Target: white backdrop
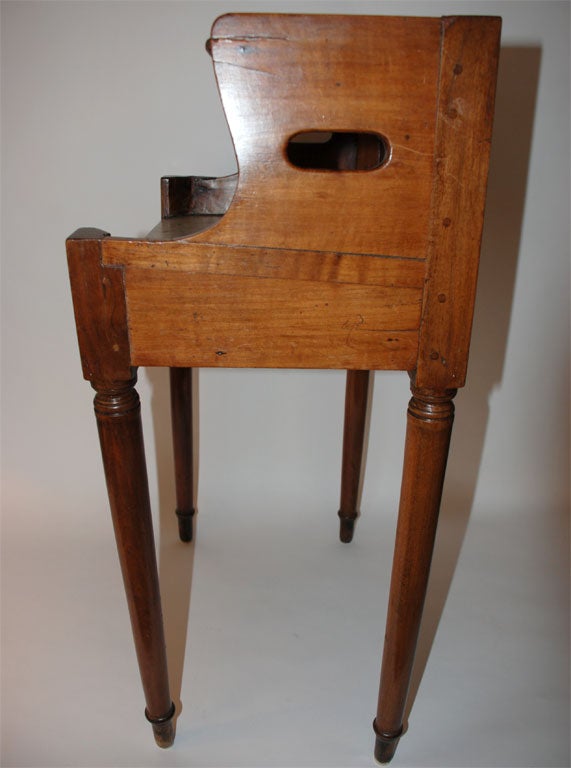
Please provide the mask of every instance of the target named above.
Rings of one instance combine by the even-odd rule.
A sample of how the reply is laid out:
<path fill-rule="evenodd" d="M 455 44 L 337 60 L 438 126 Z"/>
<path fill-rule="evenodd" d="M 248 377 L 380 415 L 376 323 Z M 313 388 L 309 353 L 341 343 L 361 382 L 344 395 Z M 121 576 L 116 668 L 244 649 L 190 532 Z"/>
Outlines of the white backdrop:
<path fill-rule="evenodd" d="M 410 730 L 395 757 L 395 765 L 530 766 L 568 764 L 569 240 L 569 5 L 565 2 L 234 2 L 2 2 L 2 568 L 2 766 L 252 765 L 354 766 L 371 765 L 373 719 L 398 495 L 408 388 L 405 374 L 376 374 L 361 517 L 351 547 L 336 543 L 344 378 L 342 372 L 199 371 L 200 462 L 198 540 L 193 549 L 176 542 L 166 371 L 140 371 L 140 384 L 175 700 L 183 705 L 174 749 L 158 753 L 142 716 L 142 702 L 111 531 L 88 384 L 82 381 L 65 261 L 64 238 L 79 226 L 98 226 L 116 235 L 142 236 L 159 218 L 159 177 L 164 174 L 226 175 L 236 167 L 205 44 L 213 18 L 229 10 L 435 15 L 465 13 L 502 14 L 504 25 L 487 212 L 468 386 L 457 398 L 457 415 L 434 570 L 420 649 Z"/>

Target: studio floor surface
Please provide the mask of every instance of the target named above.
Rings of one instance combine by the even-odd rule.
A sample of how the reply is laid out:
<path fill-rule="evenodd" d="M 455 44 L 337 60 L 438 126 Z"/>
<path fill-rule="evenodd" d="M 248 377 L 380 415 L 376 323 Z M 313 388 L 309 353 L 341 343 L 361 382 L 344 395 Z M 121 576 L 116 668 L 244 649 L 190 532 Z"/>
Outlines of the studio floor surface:
<path fill-rule="evenodd" d="M 394 516 L 363 513 L 352 545 L 338 543 L 336 511 L 310 500 L 302 530 L 300 510 L 292 512 L 292 500 L 233 500 L 212 494 L 202 500 L 195 545 L 179 543 L 174 519 L 163 511 L 157 533 L 172 690 L 178 710 L 176 745 L 164 752 L 156 748 L 144 712 L 120 575 L 110 528 L 96 515 L 80 511 L 82 524 L 49 536 L 45 527 L 37 535 L 29 517 L 12 526 L 4 555 L 2 743 L 2 766 L 101 768 L 141 766 L 229 767 L 296 766 L 354 768 L 373 765 L 371 724 L 375 709 L 394 532 Z M 491 510 L 473 509 L 469 523 L 454 514 L 454 499 L 445 499 L 413 686 L 414 703 L 393 766 L 569 766 L 567 543 L 553 514 L 542 519 L 532 509 L 494 515 Z"/>

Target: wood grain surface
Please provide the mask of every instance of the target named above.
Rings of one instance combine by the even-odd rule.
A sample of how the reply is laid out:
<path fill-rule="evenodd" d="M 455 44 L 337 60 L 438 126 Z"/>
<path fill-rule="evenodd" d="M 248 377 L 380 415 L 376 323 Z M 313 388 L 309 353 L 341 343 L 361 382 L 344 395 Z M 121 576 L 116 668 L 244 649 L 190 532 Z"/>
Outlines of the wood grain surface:
<path fill-rule="evenodd" d="M 258 367 L 405 369 L 415 362 L 422 295 L 421 289 L 345 284 L 340 283 L 202 274 L 130 268 L 126 270 L 126 277 L 132 360 L 135 365 Z"/>

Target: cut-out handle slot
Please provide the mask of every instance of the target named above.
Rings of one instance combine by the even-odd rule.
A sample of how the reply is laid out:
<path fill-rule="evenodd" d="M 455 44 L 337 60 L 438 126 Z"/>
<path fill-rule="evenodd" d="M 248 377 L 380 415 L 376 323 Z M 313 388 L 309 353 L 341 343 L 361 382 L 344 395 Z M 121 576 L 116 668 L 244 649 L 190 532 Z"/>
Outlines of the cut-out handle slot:
<path fill-rule="evenodd" d="M 365 171 L 377 169 L 388 160 L 390 152 L 387 140 L 377 133 L 340 131 L 307 131 L 296 134 L 289 139 L 286 149 L 286 154 L 290 163 L 299 168 L 304 169 L 339 171 Z"/>

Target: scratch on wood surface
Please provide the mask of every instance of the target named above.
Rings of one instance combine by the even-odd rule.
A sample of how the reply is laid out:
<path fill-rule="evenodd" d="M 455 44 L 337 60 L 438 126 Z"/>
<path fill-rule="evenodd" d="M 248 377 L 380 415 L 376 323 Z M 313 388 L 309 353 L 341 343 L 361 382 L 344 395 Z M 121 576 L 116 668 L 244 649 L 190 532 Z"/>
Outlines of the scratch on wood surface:
<path fill-rule="evenodd" d="M 463 183 L 457 176 L 450 172 L 446 168 L 446 157 L 440 157 L 436 159 L 436 164 L 440 178 L 443 183 L 448 179 L 453 179 L 458 186 L 462 187 Z"/>
<path fill-rule="evenodd" d="M 433 153 L 429 152 L 422 152 L 418 150 L 415 150 L 410 147 L 406 145 L 401 144 L 391 143 L 391 147 L 401 149 L 419 156 L 426 157 L 431 157 Z"/>
<path fill-rule="evenodd" d="M 288 41 L 290 37 L 286 36 L 256 35 L 241 35 L 239 36 L 229 36 L 210 38 L 210 43 L 234 43 L 271 40 L 277 40 Z"/>
<path fill-rule="evenodd" d="M 225 61 L 225 60 L 215 58 L 214 61 L 218 64 L 223 64 L 251 71 L 270 76 L 275 76 L 276 73 L 254 67 L 249 66 L 236 62 Z"/>
<path fill-rule="evenodd" d="M 344 329 L 348 329 L 348 332 L 345 343 L 346 346 L 351 347 L 351 338 L 354 332 L 358 330 L 365 322 L 364 318 L 360 313 L 355 320 L 351 320 L 347 319 L 342 326 Z"/>

